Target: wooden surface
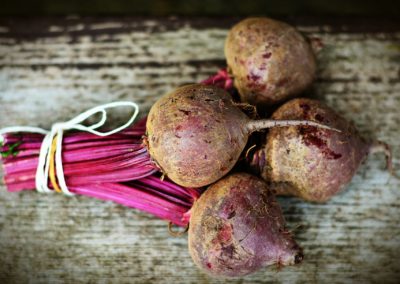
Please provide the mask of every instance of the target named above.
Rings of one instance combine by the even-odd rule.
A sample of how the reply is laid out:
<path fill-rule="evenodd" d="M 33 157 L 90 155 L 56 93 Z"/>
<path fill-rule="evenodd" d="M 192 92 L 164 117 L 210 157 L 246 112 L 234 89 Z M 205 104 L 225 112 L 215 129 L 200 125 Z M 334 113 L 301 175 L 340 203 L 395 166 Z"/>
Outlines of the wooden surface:
<path fill-rule="evenodd" d="M 157 98 L 178 85 L 201 80 L 224 64 L 223 47 L 224 38 L 234 19 L 214 20 L 201 19 L 83 18 L 70 17 L 46 19 L 0 19 L 0 127 L 15 125 L 31 125 L 49 128 L 53 122 L 65 120 L 90 107 L 115 100 L 131 100 L 141 104 L 144 114 Z M 0 185 L 0 283 L 116 283 L 120 282 L 133 283 L 212 283 L 225 281 L 212 279 L 195 268 L 188 253 L 186 237 L 176 238 L 168 236 L 166 223 L 143 213 L 111 203 L 80 197 L 70 198 L 55 194 L 47 195 L 34 192 L 9 193 Z M 296 239 L 304 248 L 306 257 L 302 265 L 281 270 L 270 268 L 231 283 L 353 283 L 399 283 L 400 279 L 400 181 L 389 177 L 384 168 L 384 158 L 374 154 L 360 169 L 347 190 L 326 204 L 320 205 L 304 203 L 293 198 L 280 198 L 289 227 L 295 230 Z M 291 21 L 304 33 L 321 38 L 326 46 L 318 56 L 319 65 L 318 78 L 309 94 L 325 101 L 350 120 L 368 137 L 374 136 L 393 145 L 395 166 L 400 167 L 400 26 L 383 26 L 367 24 L 330 24 Z M 124 113 L 113 115 L 116 122 L 124 117 Z"/>

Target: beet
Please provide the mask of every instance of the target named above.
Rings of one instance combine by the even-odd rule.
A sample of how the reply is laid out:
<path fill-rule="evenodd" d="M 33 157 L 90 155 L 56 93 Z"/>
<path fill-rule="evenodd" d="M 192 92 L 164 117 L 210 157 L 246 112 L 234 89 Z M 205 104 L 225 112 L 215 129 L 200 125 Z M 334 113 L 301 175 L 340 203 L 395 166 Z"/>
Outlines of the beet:
<path fill-rule="evenodd" d="M 324 202 L 342 190 L 348 184 L 367 155 L 372 152 L 383 151 L 386 155 L 389 169 L 391 169 L 391 155 L 389 147 L 383 142 L 373 142 L 363 139 L 357 131 L 355 127 L 324 104 L 315 100 L 301 98 L 291 100 L 283 105 L 272 115 L 272 119 L 305 119 L 320 122 L 340 130 L 341 132 L 326 131 L 319 128 L 305 126 L 276 129 L 271 129 L 267 136 L 265 145 L 249 157 L 249 162 L 253 170 L 260 174 L 265 180 L 273 182 L 278 194 L 296 196 L 309 201 Z"/>
<path fill-rule="evenodd" d="M 230 71 L 234 78 L 234 84 L 240 94 L 242 101 L 261 107 L 278 103 L 296 95 L 308 88 L 314 79 L 316 71 L 316 63 L 312 48 L 308 42 L 294 27 L 282 22 L 267 18 L 248 18 L 238 23 L 230 30 L 225 43 L 225 54 Z"/>
<path fill-rule="evenodd" d="M 274 264 L 281 266 L 290 265 L 298 263 L 303 259 L 302 249 L 296 244 L 291 235 L 284 227 L 285 223 L 280 207 L 265 182 L 259 178 L 246 173 L 236 173 L 222 179 L 208 188 L 194 204 L 191 210 L 191 214 L 189 230 L 189 250 L 193 260 L 204 271 L 215 276 L 235 277 L 246 275 L 266 266 Z"/>
<path fill-rule="evenodd" d="M 293 125 L 308 125 L 312 123 L 316 126 L 326 128 L 325 126 L 308 121 L 284 121 L 262 120 L 251 120 L 233 103 L 229 93 L 215 86 L 208 86 L 200 84 L 194 84 L 181 87 L 159 99 L 150 110 L 147 122 L 147 139 L 149 154 L 165 175 L 178 184 L 189 187 L 201 187 L 213 183 L 225 175 L 233 168 L 245 146 L 250 133 L 265 128 Z"/>

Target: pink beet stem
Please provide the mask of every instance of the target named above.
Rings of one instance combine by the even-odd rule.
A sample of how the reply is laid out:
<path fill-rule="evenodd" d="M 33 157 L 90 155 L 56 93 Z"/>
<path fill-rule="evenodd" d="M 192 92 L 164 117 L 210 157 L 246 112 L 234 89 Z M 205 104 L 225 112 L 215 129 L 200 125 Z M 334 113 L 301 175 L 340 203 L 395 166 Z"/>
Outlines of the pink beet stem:
<path fill-rule="evenodd" d="M 233 81 L 231 77 L 229 75 L 226 68 L 225 68 L 218 70 L 217 74 L 213 75 L 206 79 L 201 82 L 202 84 L 209 85 L 215 85 L 226 90 L 229 90 L 233 88 Z"/>
<path fill-rule="evenodd" d="M 157 190 L 144 184 L 137 182 L 129 182 L 124 184 L 127 185 L 141 190 L 141 191 L 149 193 L 155 195 L 153 196 L 158 196 L 164 199 L 172 202 L 175 204 L 179 204 L 185 206 L 189 208 L 191 207 L 192 203 L 184 199 L 182 199 L 177 196 L 175 196 L 169 192 L 164 192 L 158 189 Z"/>
<path fill-rule="evenodd" d="M 72 162 L 64 162 L 63 165 L 65 175 L 80 174 L 86 174 L 92 172 L 105 171 L 110 170 L 117 165 L 125 166 L 132 165 L 136 165 L 138 166 L 151 164 L 146 149 L 142 149 L 134 152 L 124 153 L 120 155 L 108 157 L 103 158 L 94 160 L 87 160 Z M 26 171 L 31 172 L 37 169 L 38 158 L 27 158 L 15 159 L 4 162 L 4 167 L 6 174 L 19 173 Z"/>
<path fill-rule="evenodd" d="M 97 184 L 84 185 L 77 187 L 70 187 L 70 190 L 75 193 L 92 197 L 104 200 L 110 200 L 128 207 L 132 207 L 149 213 L 166 220 L 170 221 L 179 226 L 185 226 L 188 224 L 183 220 L 184 214 L 188 211 L 190 207 L 179 205 L 168 201 L 146 192 L 144 192 L 134 187 L 121 184 L 107 183 Z"/>

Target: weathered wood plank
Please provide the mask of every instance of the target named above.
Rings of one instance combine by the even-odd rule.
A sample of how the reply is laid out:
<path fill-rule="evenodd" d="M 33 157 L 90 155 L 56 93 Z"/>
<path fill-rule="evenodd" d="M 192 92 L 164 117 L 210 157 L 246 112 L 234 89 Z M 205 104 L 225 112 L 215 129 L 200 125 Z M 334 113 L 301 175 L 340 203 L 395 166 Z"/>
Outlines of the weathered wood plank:
<path fill-rule="evenodd" d="M 52 20 L 19 20 L 18 24 L 10 20 L 0 21 L 0 127 L 15 125 L 35 125 L 49 128 L 53 122 L 65 120 L 92 106 L 115 100 L 128 99 L 138 102 L 145 113 L 157 98 L 178 85 L 201 80 L 224 64 L 222 43 L 232 19 L 222 21 L 130 19 L 58 19 Z M 7 193 L 2 185 L 0 191 L 0 278 L 9 283 L 34 282 L 159 282 L 196 283 L 223 282 L 209 278 L 194 267 L 188 254 L 186 238 L 173 238 L 168 236 L 165 222 L 153 218 L 148 215 L 110 203 L 79 197 L 69 198 L 57 195 L 42 195 L 35 192 Z M 286 268 L 278 272 L 272 268 L 244 278 L 251 283 L 280 282 L 290 283 L 345 282 L 375 282 L 396 283 L 400 277 L 400 227 L 398 220 L 400 209 L 399 181 L 392 178 L 383 169 L 383 157 L 373 155 L 361 169 L 345 192 L 324 205 L 309 204 L 290 198 L 280 198 L 290 228 L 302 225 L 296 232 L 296 237 L 305 249 L 306 258 L 302 266 Z M 309 95 L 322 99 L 356 124 L 368 136 L 376 136 L 393 146 L 397 168 L 400 162 L 400 27 L 382 33 L 363 31 L 353 27 L 321 25 L 299 24 L 299 28 L 308 35 L 321 37 L 326 46 L 319 56 L 319 76 Z M 124 117 L 124 112 L 112 116 L 118 122 Z"/>

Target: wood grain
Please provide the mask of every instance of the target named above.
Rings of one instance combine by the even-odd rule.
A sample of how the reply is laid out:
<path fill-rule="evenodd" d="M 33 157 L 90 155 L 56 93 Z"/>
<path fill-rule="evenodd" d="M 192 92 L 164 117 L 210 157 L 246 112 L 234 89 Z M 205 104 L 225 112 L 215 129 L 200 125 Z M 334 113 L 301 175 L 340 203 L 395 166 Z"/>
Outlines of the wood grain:
<path fill-rule="evenodd" d="M 12 19 L 0 20 L 0 127 L 15 125 L 31 125 L 49 128 L 53 122 L 69 119 L 89 107 L 116 100 L 131 100 L 140 104 L 144 114 L 157 98 L 178 85 L 201 80 L 224 65 L 223 45 L 227 30 L 234 20 L 122 18 L 55 18 L 51 19 Z M 169 237 L 166 223 L 140 212 L 110 203 L 79 197 L 70 198 L 54 194 L 46 195 L 33 192 L 8 194 L 3 184 L 0 188 L 0 278 L 3 283 L 147 283 L 151 282 L 174 283 L 225 283 L 206 276 L 193 265 L 187 250 L 187 239 Z M 232 283 L 353 283 L 398 283 L 400 276 L 400 199 L 399 180 L 390 177 L 384 169 L 384 157 L 374 154 L 361 168 L 345 192 L 323 205 L 305 203 L 293 198 L 279 198 L 289 227 L 295 230 L 296 238 L 304 248 L 306 257 L 302 265 L 281 269 L 269 268 Z M 368 137 L 376 137 L 393 145 L 395 165 L 400 168 L 400 26 L 380 33 L 376 27 L 372 31 L 354 26 L 332 26 L 322 22 L 318 24 L 297 24 L 298 28 L 307 35 L 321 38 L 325 46 L 318 56 L 319 65 L 318 78 L 307 95 L 323 100 L 353 122 Z M 124 111 L 113 115 L 114 121 L 119 122 L 125 117 Z"/>

